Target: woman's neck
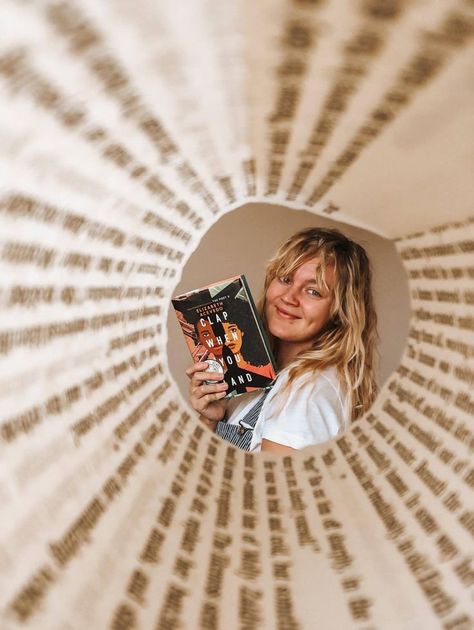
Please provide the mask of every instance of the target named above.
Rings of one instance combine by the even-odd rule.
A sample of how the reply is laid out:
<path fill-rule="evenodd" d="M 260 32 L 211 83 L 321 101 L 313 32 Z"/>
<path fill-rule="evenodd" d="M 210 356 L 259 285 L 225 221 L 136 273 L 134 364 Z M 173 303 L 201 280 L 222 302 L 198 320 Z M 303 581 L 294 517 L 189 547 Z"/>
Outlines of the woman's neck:
<path fill-rule="evenodd" d="M 280 340 L 278 345 L 277 358 L 277 362 L 279 370 L 286 368 L 296 357 L 299 353 L 311 347 L 311 342 L 307 343 L 301 343 L 301 344 L 290 342 L 285 342 Z"/>

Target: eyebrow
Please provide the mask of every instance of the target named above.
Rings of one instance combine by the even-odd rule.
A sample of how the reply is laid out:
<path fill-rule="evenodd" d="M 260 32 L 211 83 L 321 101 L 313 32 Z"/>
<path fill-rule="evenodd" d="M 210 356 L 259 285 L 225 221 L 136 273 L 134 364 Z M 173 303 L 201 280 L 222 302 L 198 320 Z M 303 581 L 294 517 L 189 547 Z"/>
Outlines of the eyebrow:
<path fill-rule="evenodd" d="M 320 288 L 324 288 L 324 287 L 323 283 L 319 282 L 317 279 L 313 278 L 314 279 L 310 279 L 303 281 L 304 286 L 309 285 L 313 285 Z"/>
<path fill-rule="evenodd" d="M 303 281 L 304 286 L 313 285 L 319 289 L 325 290 L 324 282 L 315 277 L 313 277 Z M 296 269 L 292 271 L 283 271 L 275 277 L 286 277 L 284 276 L 291 277 L 295 275 Z M 330 292 L 334 288 L 329 285 L 327 286 Z M 318 269 L 320 268 L 318 265 Z"/>

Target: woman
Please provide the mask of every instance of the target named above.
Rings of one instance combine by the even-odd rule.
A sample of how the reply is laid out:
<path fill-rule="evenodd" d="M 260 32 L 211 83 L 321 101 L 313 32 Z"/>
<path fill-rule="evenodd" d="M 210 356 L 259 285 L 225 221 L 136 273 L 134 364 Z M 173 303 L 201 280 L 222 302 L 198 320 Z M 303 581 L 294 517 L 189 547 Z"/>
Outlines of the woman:
<path fill-rule="evenodd" d="M 270 392 L 254 392 L 229 400 L 225 398 L 227 387 L 226 383 L 218 383 L 219 375 L 206 372 L 207 364 L 203 362 L 195 364 L 186 370 L 190 381 L 190 402 L 207 426 L 231 441 L 232 427 L 239 427 L 238 432 L 253 428 L 253 434 L 248 437 L 248 450 L 255 452 L 260 450 L 286 454 L 300 448 L 332 439 L 344 431 L 351 421 L 363 415 L 371 405 L 376 395 L 374 356 L 377 339 L 376 318 L 372 297 L 370 264 L 363 248 L 335 229 L 309 228 L 297 233 L 281 246 L 267 266 L 263 295 L 259 305 L 260 313 L 267 328 L 279 369 L 276 381 Z M 203 384 L 203 380 L 214 380 L 217 384 Z"/>

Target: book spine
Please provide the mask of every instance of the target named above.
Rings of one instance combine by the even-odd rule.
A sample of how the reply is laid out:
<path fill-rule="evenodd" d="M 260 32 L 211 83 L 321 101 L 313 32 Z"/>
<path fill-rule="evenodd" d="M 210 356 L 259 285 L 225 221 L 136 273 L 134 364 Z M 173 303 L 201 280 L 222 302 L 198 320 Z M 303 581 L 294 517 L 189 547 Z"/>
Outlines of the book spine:
<path fill-rule="evenodd" d="M 240 277 L 247 294 L 248 301 L 252 310 L 252 312 L 255 321 L 263 343 L 273 368 L 276 374 L 278 370 L 271 348 L 267 333 L 261 323 L 259 315 L 255 304 L 247 281 L 245 275 L 241 275 Z"/>

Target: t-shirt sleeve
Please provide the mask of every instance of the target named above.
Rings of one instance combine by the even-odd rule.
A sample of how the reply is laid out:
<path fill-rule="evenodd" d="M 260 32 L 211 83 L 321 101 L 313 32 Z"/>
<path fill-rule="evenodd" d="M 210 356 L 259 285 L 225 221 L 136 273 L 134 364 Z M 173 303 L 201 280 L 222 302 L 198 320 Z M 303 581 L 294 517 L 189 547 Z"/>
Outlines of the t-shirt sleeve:
<path fill-rule="evenodd" d="M 315 382 L 304 385 L 294 391 L 290 390 L 289 395 L 283 406 L 279 407 L 279 401 L 275 400 L 268 407 L 265 414 L 262 434 L 262 438 L 297 449 L 331 440 L 343 431 L 346 424 L 346 412 L 343 401 L 339 393 L 331 382 L 321 376 Z"/>

